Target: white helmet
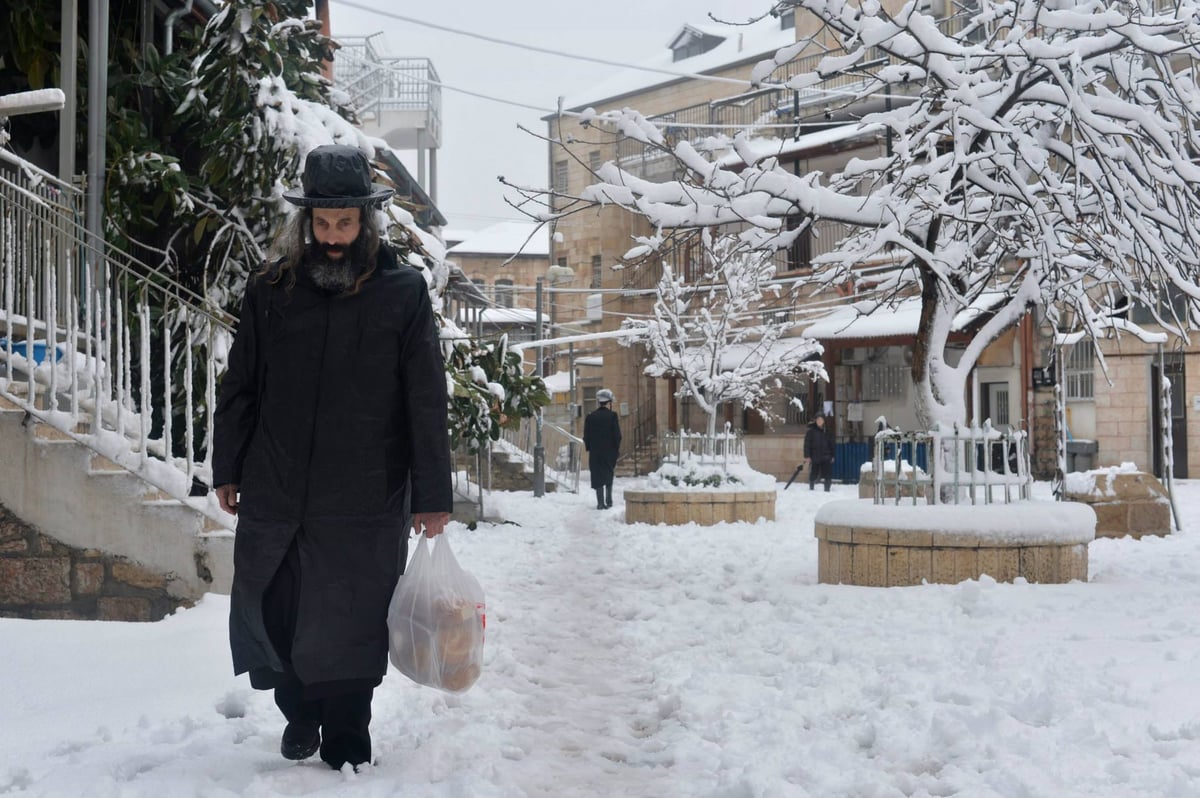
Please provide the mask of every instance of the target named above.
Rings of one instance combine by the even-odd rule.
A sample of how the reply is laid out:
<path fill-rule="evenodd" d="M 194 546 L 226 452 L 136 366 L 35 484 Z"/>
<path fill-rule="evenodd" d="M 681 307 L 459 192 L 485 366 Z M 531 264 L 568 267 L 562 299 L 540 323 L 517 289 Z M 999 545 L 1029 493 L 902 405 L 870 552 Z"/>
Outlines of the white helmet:
<path fill-rule="evenodd" d="M 599 403 L 611 403 L 615 397 L 610 389 L 600 389 L 596 394 L 596 401 Z"/>

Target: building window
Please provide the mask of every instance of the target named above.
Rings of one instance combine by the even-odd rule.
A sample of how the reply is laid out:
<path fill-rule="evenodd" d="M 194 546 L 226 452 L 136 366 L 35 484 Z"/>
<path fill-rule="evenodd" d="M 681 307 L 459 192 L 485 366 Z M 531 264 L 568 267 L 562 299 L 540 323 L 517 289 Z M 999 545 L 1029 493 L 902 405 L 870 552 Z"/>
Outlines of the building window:
<path fill-rule="evenodd" d="M 512 308 L 514 304 L 513 280 L 509 279 L 497 279 L 495 282 L 495 299 L 497 306 L 507 308 Z"/>
<path fill-rule="evenodd" d="M 1064 376 L 1066 384 L 1066 398 L 1070 400 L 1089 400 L 1094 398 L 1094 367 L 1095 355 L 1093 342 L 1084 340 L 1079 342 L 1072 346 L 1064 364 Z"/>
<path fill-rule="evenodd" d="M 553 190 L 560 193 L 566 192 L 568 187 L 568 161 L 564 160 L 554 162 L 553 179 Z"/>
<path fill-rule="evenodd" d="M 601 151 L 590 151 L 588 162 L 590 171 L 594 173 L 598 171 L 603 164 Z"/>
<path fill-rule="evenodd" d="M 787 251 L 786 271 L 794 271 L 811 268 L 812 255 L 812 233 L 811 228 L 799 233 Z M 802 221 L 801 217 L 791 216 L 786 219 L 787 230 L 792 231 L 797 229 Z"/>
<path fill-rule="evenodd" d="M 862 397 L 864 401 L 876 401 L 890 399 L 901 399 L 905 396 L 907 383 L 908 368 L 901 365 L 890 365 L 873 363 L 863 366 Z"/>
<path fill-rule="evenodd" d="M 591 277 L 590 287 L 593 289 L 599 289 L 602 285 L 602 256 L 598 255 L 594 255 L 591 259 Z"/>

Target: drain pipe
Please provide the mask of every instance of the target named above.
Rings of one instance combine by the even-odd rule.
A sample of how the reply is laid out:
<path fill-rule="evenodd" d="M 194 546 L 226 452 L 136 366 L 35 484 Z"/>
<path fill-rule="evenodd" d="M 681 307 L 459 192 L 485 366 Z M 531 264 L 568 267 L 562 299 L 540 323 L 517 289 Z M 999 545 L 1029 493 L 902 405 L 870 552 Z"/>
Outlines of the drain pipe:
<path fill-rule="evenodd" d="M 194 0 L 185 0 L 184 6 L 170 13 L 167 17 L 164 23 L 165 30 L 164 37 L 164 55 L 170 55 L 173 51 L 173 39 L 174 29 L 180 19 L 188 14 L 192 11 Z"/>

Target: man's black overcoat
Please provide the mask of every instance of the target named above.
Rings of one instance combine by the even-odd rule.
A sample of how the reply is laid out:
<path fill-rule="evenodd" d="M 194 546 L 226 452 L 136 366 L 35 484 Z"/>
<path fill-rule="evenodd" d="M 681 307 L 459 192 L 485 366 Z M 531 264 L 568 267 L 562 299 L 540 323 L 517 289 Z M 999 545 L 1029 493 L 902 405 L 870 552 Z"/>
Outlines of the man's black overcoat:
<path fill-rule="evenodd" d="M 804 457 L 810 458 L 814 464 L 832 463 L 835 458 L 835 439 L 827 430 L 814 421 L 809 423 L 805 437 L 803 451 Z"/>
<path fill-rule="evenodd" d="M 407 540 L 408 513 L 452 510 L 446 379 L 431 305 L 423 275 L 382 247 L 377 269 L 356 295 L 336 296 L 317 288 L 301 270 L 289 291 L 290 274 L 272 284 L 268 278 L 256 278 L 248 288 L 216 411 L 213 468 L 213 485 L 241 485 L 231 602 L 230 635 L 235 673 L 282 666 L 263 625 L 262 597 L 295 536 L 298 544 L 301 584 L 291 664 L 303 684 L 382 677 L 387 668 L 387 606 L 400 572 L 401 543 Z"/>
<path fill-rule="evenodd" d="M 593 489 L 605 487 L 612 483 L 621 441 L 621 431 L 617 414 L 604 405 L 589 413 L 585 420 L 583 441 L 589 454 L 589 466 L 591 477 L 591 485 Z"/>

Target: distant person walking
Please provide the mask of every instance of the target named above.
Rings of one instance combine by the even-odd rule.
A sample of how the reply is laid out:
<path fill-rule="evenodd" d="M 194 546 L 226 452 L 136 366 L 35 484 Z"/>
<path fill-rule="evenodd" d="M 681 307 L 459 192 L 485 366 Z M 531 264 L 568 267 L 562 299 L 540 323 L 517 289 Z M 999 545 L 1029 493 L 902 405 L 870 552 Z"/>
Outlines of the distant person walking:
<path fill-rule="evenodd" d="M 832 465 L 835 459 L 835 442 L 833 437 L 825 428 L 825 416 L 819 411 L 808 427 L 805 438 L 803 454 L 806 462 L 810 465 L 809 476 L 810 491 L 814 489 L 817 479 L 823 479 L 825 492 L 830 492 L 832 477 Z"/>
<path fill-rule="evenodd" d="M 591 485 L 597 495 L 597 509 L 612 508 L 612 488 L 615 469 L 622 437 L 617 414 L 610 408 L 614 397 L 611 390 L 601 388 L 595 396 L 599 406 L 586 417 L 583 440 L 589 455 L 589 463 L 591 478 Z"/>

